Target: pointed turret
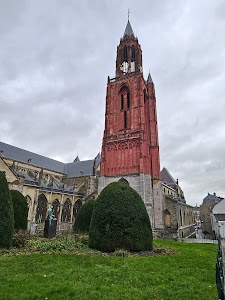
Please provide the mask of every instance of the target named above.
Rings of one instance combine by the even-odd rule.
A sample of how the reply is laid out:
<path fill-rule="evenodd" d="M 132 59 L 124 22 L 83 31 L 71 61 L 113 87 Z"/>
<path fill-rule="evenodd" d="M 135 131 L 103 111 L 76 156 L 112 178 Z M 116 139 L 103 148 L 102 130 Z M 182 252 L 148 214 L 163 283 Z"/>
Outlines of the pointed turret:
<path fill-rule="evenodd" d="M 74 159 L 73 163 L 74 162 L 80 162 L 80 160 L 78 156 Z"/>
<path fill-rule="evenodd" d="M 128 19 L 128 21 L 125 29 L 124 36 L 122 37 L 129 36 L 134 36 L 134 34 L 130 23 Z"/>
<path fill-rule="evenodd" d="M 147 82 L 149 83 L 153 83 L 153 82 L 150 72 L 150 70 L 148 75 Z"/>

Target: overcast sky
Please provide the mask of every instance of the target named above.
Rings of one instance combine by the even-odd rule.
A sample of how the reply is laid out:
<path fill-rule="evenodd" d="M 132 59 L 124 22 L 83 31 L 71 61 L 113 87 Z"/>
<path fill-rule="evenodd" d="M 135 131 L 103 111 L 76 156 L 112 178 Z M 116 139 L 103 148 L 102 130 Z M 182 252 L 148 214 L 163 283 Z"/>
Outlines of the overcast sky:
<path fill-rule="evenodd" d="M 99 0 L 47 0 L 32 1 L 28 0 L 0 0 L 0 141 L 65 162 L 72 162 L 78 153 L 81 160 L 94 158 L 100 150 L 103 134 L 106 85 L 108 75 L 113 77 L 115 73 L 116 48 L 125 29 L 127 21 L 127 10 L 130 9 L 130 21 L 134 32 L 138 37 L 143 53 L 143 65 L 145 79 L 150 68 L 156 91 L 161 163 L 161 168 L 165 166 L 182 187 L 188 204 L 200 204 L 209 191 L 225 197 L 225 33 L 225 0 L 163 0 L 159 1 L 147 0 L 132 1 L 118 0 L 109 1 Z"/>

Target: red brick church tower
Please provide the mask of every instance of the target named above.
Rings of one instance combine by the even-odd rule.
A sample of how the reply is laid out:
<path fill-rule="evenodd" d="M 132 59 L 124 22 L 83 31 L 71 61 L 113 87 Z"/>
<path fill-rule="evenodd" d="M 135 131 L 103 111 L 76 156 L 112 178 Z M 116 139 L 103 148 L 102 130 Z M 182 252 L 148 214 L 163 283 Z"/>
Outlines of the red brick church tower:
<path fill-rule="evenodd" d="M 137 39 L 134 35 L 129 19 L 124 34 L 117 49 L 116 68 L 116 73 L 115 78 L 108 78 L 106 101 L 105 120 L 105 127 L 102 146 L 102 151 L 100 169 L 99 192 L 110 182 L 121 180 L 126 180 L 141 196 L 145 204 L 154 228 L 162 228 L 162 197 L 160 177 L 160 166 L 158 136 L 156 105 L 155 91 L 150 72 L 146 81 L 143 76 L 142 55 L 142 51 Z"/>

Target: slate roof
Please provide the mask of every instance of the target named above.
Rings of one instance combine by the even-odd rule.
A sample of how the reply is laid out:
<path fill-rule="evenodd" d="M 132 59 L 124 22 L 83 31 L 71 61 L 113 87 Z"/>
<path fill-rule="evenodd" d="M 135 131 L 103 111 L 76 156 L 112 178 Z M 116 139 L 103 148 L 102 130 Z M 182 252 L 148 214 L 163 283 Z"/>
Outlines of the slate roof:
<path fill-rule="evenodd" d="M 177 185 L 176 181 L 175 180 L 166 168 L 165 167 L 161 170 L 160 175 L 160 177 L 163 182 L 164 182 L 168 185 Z"/>
<path fill-rule="evenodd" d="M 148 75 L 147 82 L 149 83 L 153 83 L 152 76 L 151 78 L 150 72 L 150 70 Z"/>
<path fill-rule="evenodd" d="M 100 162 L 100 154 L 98 154 L 95 159 L 91 160 L 82 161 L 78 161 L 71 163 L 66 164 L 66 166 L 65 173 L 67 174 L 67 178 L 73 177 L 86 176 L 93 175 L 93 166 L 94 168 L 94 165 L 96 169 Z"/>
<path fill-rule="evenodd" d="M 222 200 L 216 203 L 212 209 L 213 214 L 225 214 L 225 199 L 222 199 Z"/>
<path fill-rule="evenodd" d="M 17 161 L 19 161 L 47 169 L 61 173 L 66 174 L 66 177 L 73 177 L 88 176 L 93 175 L 93 167 L 97 168 L 100 162 L 100 152 L 95 159 L 83 161 L 80 161 L 78 156 L 72 163 L 65 163 L 34 153 L 14 146 L 1 142 L 0 143 L 0 156 L 3 158 L 8 158 Z M 23 174 L 25 177 L 29 175 Z M 24 178 L 28 180 L 29 178 Z"/>
<path fill-rule="evenodd" d="M 124 36 L 124 37 L 127 36 L 134 36 L 134 34 L 130 23 L 128 19 L 128 21 L 125 29 Z"/>
<path fill-rule="evenodd" d="M 208 194 L 203 200 L 203 202 L 206 202 L 207 200 L 211 200 L 215 202 L 216 203 L 220 202 L 222 198 L 216 196 L 216 194 L 212 194 L 208 193 Z"/>
<path fill-rule="evenodd" d="M 67 163 L 66 166 L 65 172 L 69 178 L 71 177 L 86 176 L 91 175 L 93 172 L 93 166 L 94 160 L 88 160 L 86 161 L 79 161 L 71 163 Z"/>
<path fill-rule="evenodd" d="M 4 158 L 8 158 L 26 163 L 30 162 L 33 166 L 34 165 L 44 168 L 62 173 L 64 173 L 64 166 L 65 164 L 61 162 L 55 160 L 23 149 L 14 146 L 1 142 L 0 143 L 0 155 Z"/>

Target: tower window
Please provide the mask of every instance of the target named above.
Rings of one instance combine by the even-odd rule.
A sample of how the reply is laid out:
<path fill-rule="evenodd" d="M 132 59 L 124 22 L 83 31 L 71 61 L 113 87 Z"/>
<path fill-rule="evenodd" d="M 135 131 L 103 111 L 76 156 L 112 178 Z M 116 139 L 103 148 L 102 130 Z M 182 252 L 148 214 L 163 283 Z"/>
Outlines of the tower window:
<path fill-rule="evenodd" d="M 131 72 L 135 72 L 135 48 L 133 45 L 131 48 Z"/>
<path fill-rule="evenodd" d="M 127 128 L 127 113 L 128 112 L 124 111 L 124 128 Z"/>
<path fill-rule="evenodd" d="M 127 62 L 128 62 L 128 56 L 127 47 L 125 44 L 124 49 L 124 61 Z"/>
<path fill-rule="evenodd" d="M 121 96 L 121 110 L 124 109 L 124 97 L 122 93 Z"/>
<path fill-rule="evenodd" d="M 130 108 L 130 93 L 127 93 L 127 108 Z"/>
<path fill-rule="evenodd" d="M 131 61 L 134 62 L 135 60 L 135 48 L 136 47 L 132 46 L 131 51 L 132 52 L 131 55 Z"/>

